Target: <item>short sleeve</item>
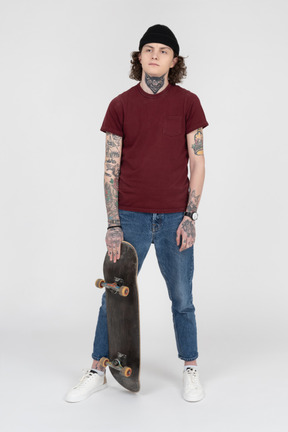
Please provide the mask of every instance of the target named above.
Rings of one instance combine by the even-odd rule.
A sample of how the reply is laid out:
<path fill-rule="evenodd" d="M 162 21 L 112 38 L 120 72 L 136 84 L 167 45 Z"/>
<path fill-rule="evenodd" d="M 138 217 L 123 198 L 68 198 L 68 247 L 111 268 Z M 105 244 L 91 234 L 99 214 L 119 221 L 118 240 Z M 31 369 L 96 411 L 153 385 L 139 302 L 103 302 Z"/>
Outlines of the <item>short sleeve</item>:
<path fill-rule="evenodd" d="M 187 134 L 199 128 L 204 128 L 209 125 L 205 116 L 205 114 L 200 101 L 197 95 L 191 92 L 189 92 L 186 102 L 186 111 L 185 118 L 186 122 L 185 133 Z"/>
<path fill-rule="evenodd" d="M 123 106 L 121 101 L 118 96 L 117 98 L 116 96 L 110 103 L 107 110 L 101 127 L 100 130 L 104 132 L 110 132 L 116 135 L 123 137 L 123 116 L 124 118 L 123 111 Z"/>

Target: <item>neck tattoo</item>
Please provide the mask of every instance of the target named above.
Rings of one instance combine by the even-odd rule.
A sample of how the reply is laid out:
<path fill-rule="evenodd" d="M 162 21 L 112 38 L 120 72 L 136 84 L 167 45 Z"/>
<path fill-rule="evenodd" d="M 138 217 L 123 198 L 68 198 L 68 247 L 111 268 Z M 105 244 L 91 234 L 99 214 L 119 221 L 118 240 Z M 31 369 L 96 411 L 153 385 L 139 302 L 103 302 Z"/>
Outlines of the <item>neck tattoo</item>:
<path fill-rule="evenodd" d="M 160 77 L 155 77 L 149 76 L 145 71 L 145 81 L 147 85 L 151 90 L 153 93 L 154 94 L 155 94 L 162 88 L 164 84 L 164 80 L 165 74 Z"/>

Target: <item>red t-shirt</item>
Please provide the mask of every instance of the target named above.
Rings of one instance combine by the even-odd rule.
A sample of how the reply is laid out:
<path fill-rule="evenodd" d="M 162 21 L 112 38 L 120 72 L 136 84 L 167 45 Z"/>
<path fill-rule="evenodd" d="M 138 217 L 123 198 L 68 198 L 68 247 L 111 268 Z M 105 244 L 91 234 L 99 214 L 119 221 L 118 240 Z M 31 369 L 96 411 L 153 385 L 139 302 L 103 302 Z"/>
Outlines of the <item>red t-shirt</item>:
<path fill-rule="evenodd" d="M 161 93 L 149 94 L 144 91 L 138 82 L 138 84 L 114 98 L 110 103 L 100 130 L 104 132 L 110 132 L 122 137 L 122 151 L 119 184 L 119 209 L 142 212 L 157 213 L 168 213 L 185 211 L 187 206 L 189 182 L 188 175 L 188 154 L 186 134 L 201 127 L 205 128 L 208 124 L 199 99 L 197 95 L 177 85 L 168 85 Z"/>

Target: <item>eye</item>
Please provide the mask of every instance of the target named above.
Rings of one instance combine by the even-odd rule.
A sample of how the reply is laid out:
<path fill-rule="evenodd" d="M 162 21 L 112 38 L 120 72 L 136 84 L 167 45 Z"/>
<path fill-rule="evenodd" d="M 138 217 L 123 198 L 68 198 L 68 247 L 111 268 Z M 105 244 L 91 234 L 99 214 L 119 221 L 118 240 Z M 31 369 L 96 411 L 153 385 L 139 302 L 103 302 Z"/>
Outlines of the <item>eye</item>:
<path fill-rule="evenodd" d="M 162 50 L 162 54 L 163 53 L 167 54 L 167 51 Z"/>

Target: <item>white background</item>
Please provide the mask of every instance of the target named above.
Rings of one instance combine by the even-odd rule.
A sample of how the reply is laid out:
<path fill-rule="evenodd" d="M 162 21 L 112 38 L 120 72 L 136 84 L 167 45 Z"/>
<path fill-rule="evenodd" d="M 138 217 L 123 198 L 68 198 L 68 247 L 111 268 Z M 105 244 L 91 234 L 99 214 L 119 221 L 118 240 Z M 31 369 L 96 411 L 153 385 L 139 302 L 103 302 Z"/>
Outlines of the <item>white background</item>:
<path fill-rule="evenodd" d="M 128 431 L 137 430 L 252 431 L 281 431 L 287 428 L 287 295 L 286 267 L 287 255 L 287 136 L 287 2 L 279 0 L 128 1 L 68 0 L 0 1 L 0 29 L 1 257 L 1 420 L 3 431 Z M 138 82 L 129 80 L 130 55 L 149 26 L 159 23 L 169 26 L 177 36 L 181 55 L 187 57 L 188 76 L 182 85 L 199 96 L 209 124 L 204 131 L 206 178 L 200 206 L 195 251 L 194 298 L 198 328 L 200 378 L 206 390 L 206 399 L 191 405 L 181 399 L 182 362 L 177 358 L 169 301 L 152 246 L 139 276 L 142 350 L 141 392 L 136 395 L 123 390 L 108 373 L 109 388 L 78 404 L 67 404 L 62 397 L 79 379 L 82 368 L 90 367 L 93 338 L 101 295 L 94 286 L 95 278 L 101 277 L 105 246 L 106 214 L 103 189 L 104 135 L 99 129 L 110 100 Z"/>

